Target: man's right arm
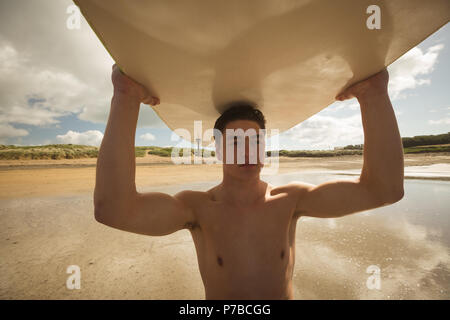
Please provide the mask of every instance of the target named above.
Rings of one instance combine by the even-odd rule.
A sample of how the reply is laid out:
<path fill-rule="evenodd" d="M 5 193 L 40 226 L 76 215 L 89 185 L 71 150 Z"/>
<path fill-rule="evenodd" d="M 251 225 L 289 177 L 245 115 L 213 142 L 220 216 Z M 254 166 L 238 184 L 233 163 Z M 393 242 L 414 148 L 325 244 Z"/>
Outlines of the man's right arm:
<path fill-rule="evenodd" d="M 184 191 L 173 196 L 159 192 L 143 193 L 137 193 L 135 182 L 135 135 L 140 103 L 155 104 L 159 103 L 159 99 L 151 97 L 145 88 L 125 75 L 121 73 L 117 66 L 113 66 L 112 80 L 114 85 L 114 93 L 111 104 L 111 108 L 105 132 L 100 148 L 97 162 L 96 175 L 96 182 L 94 194 L 95 219 L 99 222 L 117 229 L 141 234 L 158 236 L 169 234 L 184 228 L 194 222 L 194 217 L 189 202 L 192 191 Z"/>

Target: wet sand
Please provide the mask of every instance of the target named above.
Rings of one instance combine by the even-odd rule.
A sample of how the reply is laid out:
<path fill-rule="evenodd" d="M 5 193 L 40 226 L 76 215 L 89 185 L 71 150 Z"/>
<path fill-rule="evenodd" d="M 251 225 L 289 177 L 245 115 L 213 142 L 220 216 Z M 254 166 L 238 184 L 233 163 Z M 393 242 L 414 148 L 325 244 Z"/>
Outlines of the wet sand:
<path fill-rule="evenodd" d="M 164 237 L 149 237 L 116 230 L 97 223 L 93 216 L 92 193 L 96 167 L 54 168 L 41 163 L 41 169 L 36 169 L 28 162 L 21 168 L 0 170 L 0 299 L 204 299 L 204 293 L 196 258 L 195 249 L 188 231 L 183 230 Z M 449 222 L 448 211 L 449 203 L 442 200 L 450 189 L 450 181 L 405 180 L 405 199 L 391 206 L 361 213 L 338 219 L 323 219 L 301 218 L 298 224 L 296 242 L 296 263 L 294 273 L 295 299 L 449 299 L 450 269 L 448 226 Z M 140 190 L 166 192 L 172 194 L 184 189 L 204 190 L 214 185 L 220 177 L 220 166 L 181 166 L 148 163 L 137 166 L 137 185 Z M 338 170 L 361 169 L 362 157 L 348 156 L 330 159 L 316 158 L 287 159 L 280 162 L 280 175 L 268 177 L 274 183 L 284 183 L 289 180 L 303 178 L 293 172 L 312 172 L 304 178 L 310 182 L 318 182 L 332 177 L 319 172 L 327 169 Z M 405 165 L 421 166 L 436 163 L 450 163 L 450 156 L 406 155 Z M 71 265 L 78 265 L 81 270 L 81 290 L 66 289 L 67 268 Z M 381 290 L 367 289 L 367 267 L 377 265 L 381 271 Z"/>
<path fill-rule="evenodd" d="M 14 160 L 0 161 L 0 199 L 8 199 L 18 197 L 57 196 L 58 195 L 92 193 L 95 186 L 95 171 L 96 159 L 75 159 L 71 160 Z M 136 159 L 136 184 L 138 189 L 146 187 L 208 181 L 220 180 L 222 175 L 221 165 L 217 164 L 213 165 L 174 165 L 169 158 L 153 156 L 148 156 Z M 361 169 L 363 161 L 362 156 L 340 156 L 342 157 L 319 158 L 294 158 L 280 157 L 278 174 L 307 170 L 342 170 Z M 450 163 L 450 153 L 415 154 L 405 155 L 405 166 L 423 166 L 440 163 Z"/>

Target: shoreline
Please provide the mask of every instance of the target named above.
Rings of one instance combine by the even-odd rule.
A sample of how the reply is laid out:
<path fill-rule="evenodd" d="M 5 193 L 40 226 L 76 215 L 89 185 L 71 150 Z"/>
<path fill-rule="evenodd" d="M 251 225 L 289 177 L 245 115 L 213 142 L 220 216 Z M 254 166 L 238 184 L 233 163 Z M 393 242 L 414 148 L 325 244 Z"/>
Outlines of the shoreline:
<path fill-rule="evenodd" d="M 55 196 L 60 196 L 87 193 L 92 193 L 95 186 L 96 157 L 92 159 L 48 160 L 30 160 L 26 161 L 12 160 L 16 162 L 19 161 L 15 167 L 11 167 L 11 160 L 6 161 L 0 161 L 0 199 L 6 199 L 26 197 Z M 154 156 L 141 158 L 136 159 L 136 185 L 138 190 L 152 187 L 216 181 L 222 178 L 222 164 L 205 165 L 185 164 L 174 165 L 169 158 Z M 277 174 L 300 172 L 325 171 L 329 173 L 338 171 L 361 170 L 363 162 L 363 156 L 353 155 L 321 158 L 292 158 L 280 157 Z M 435 176 L 429 177 L 423 174 L 408 176 L 406 167 L 420 167 L 438 164 L 450 165 L 450 155 L 436 154 L 405 155 L 405 179 L 428 179 L 450 181 L 449 177 L 440 178 Z M 267 175 L 262 175 L 263 179 Z"/>
<path fill-rule="evenodd" d="M 40 169 L 67 168 L 85 168 L 96 167 L 97 162 L 97 158 L 82 158 L 78 159 L 65 159 L 55 160 L 49 159 L 27 160 L 0 160 L 0 171 L 11 170 Z M 436 152 L 434 153 L 404 154 L 405 166 L 413 165 L 408 163 L 419 162 L 415 165 L 423 165 L 439 163 L 450 163 L 450 152 Z M 326 161 L 331 163 L 336 162 L 341 162 L 347 160 L 354 162 L 361 162 L 362 167 L 363 155 L 345 155 L 343 156 L 317 157 L 277 157 L 280 163 L 302 163 L 314 161 L 322 162 Z M 155 166 L 168 165 L 179 166 L 172 162 L 169 157 L 162 157 L 148 154 L 143 157 L 136 157 L 136 166 Z M 207 164 L 200 164 L 201 166 L 210 166 Z M 192 164 L 194 166 L 200 166 L 197 164 Z"/>

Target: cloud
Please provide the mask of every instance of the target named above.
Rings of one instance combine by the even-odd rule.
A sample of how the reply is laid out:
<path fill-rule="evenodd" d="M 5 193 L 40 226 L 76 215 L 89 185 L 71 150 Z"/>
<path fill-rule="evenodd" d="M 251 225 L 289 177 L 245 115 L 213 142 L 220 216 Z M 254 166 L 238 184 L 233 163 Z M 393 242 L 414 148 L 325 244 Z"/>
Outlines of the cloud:
<path fill-rule="evenodd" d="M 38 2 L 21 0 L 2 2 L 0 13 L 0 101 L 0 125 L 24 124 L 42 127 L 55 126 L 60 122 L 59 118 L 73 114 L 77 115 L 79 119 L 95 123 L 106 123 L 108 115 L 113 88 L 110 77 L 113 60 L 84 19 L 79 30 L 69 30 L 65 24 L 69 16 L 65 9 L 74 2 L 67 0 L 56 1 L 44 0 Z M 139 120 L 138 127 L 161 123 L 155 115 L 146 113 Z M 18 17 L 26 17 L 26 23 Z"/>
<path fill-rule="evenodd" d="M 29 135 L 28 131 L 24 129 L 19 129 L 7 124 L 0 124 L 0 142 L 2 143 L 6 143 L 6 139 L 8 138 L 17 137 L 21 137 Z"/>
<path fill-rule="evenodd" d="M 337 101 L 327 108 L 322 111 L 325 112 L 334 112 L 342 110 L 349 110 L 353 111 L 355 110 L 359 110 L 359 104 L 356 99 L 352 99 L 348 100 L 342 101 Z"/>
<path fill-rule="evenodd" d="M 152 141 L 156 140 L 156 138 L 153 134 L 149 133 L 144 134 L 140 135 L 140 138 L 147 141 Z"/>
<path fill-rule="evenodd" d="M 106 123 L 108 119 L 108 115 L 110 111 L 111 94 L 106 94 L 106 95 L 97 99 L 96 103 L 88 107 L 83 107 L 81 112 L 76 116 L 81 120 L 102 124 Z M 141 104 L 138 119 L 137 128 L 147 127 L 158 128 L 162 128 L 166 127 L 162 121 L 158 117 L 152 109 L 152 108 L 146 105 Z"/>
<path fill-rule="evenodd" d="M 60 143 L 67 144 L 75 144 L 88 145 L 99 146 L 103 138 L 102 132 L 95 130 L 90 130 L 83 132 L 78 132 L 70 130 L 66 134 L 62 135 L 57 135 L 57 139 Z"/>
<path fill-rule="evenodd" d="M 76 98 L 87 91 L 88 87 L 72 74 L 60 70 L 40 69 L 33 66 L 33 60 L 28 57 L 24 54 L 20 54 L 15 48 L 4 42 L 0 42 L 0 72 L 2 76 L 0 79 L 0 123 L 16 123 L 40 126 L 59 123 L 57 118 L 66 115 L 70 112 L 79 108 Z"/>
<path fill-rule="evenodd" d="M 428 124 L 432 125 L 449 124 L 450 126 L 450 118 L 441 118 L 443 119 L 435 120 L 428 120 Z"/>
<path fill-rule="evenodd" d="M 288 138 L 291 143 L 280 147 L 284 148 L 305 149 L 329 149 L 330 146 L 334 146 L 346 144 L 358 144 L 363 143 L 363 131 L 361 119 L 361 115 L 357 114 L 344 118 L 338 118 L 316 114 L 300 124 L 290 129 L 281 135 L 284 138 Z"/>
<path fill-rule="evenodd" d="M 109 108 L 100 107 L 96 108 L 92 107 L 93 106 L 87 107 L 85 106 L 77 116 L 80 120 L 88 121 L 94 123 L 98 123 L 102 124 L 106 122 L 108 118 Z M 104 101 L 104 105 L 108 105 L 110 103 L 105 100 Z"/>
<path fill-rule="evenodd" d="M 423 78 L 424 75 L 428 75 L 433 71 L 438 59 L 440 51 L 444 48 L 444 44 L 438 44 L 427 49 L 425 52 L 418 47 L 413 48 L 392 64 L 388 68 L 390 76 L 389 87 L 390 96 L 394 99 L 405 97 L 405 95 L 401 93 L 408 89 L 413 89 L 422 85 L 430 84 L 431 80 L 428 78 Z"/>
<path fill-rule="evenodd" d="M 7 110 L 2 110 L 2 114 L 0 114 L 0 124 L 9 123 L 16 123 L 29 125 L 40 126 L 46 126 L 52 124 L 56 124 L 60 122 L 55 118 L 62 116 L 63 114 L 40 107 L 35 107 L 27 106 L 21 107 L 16 105 L 11 107 Z"/>

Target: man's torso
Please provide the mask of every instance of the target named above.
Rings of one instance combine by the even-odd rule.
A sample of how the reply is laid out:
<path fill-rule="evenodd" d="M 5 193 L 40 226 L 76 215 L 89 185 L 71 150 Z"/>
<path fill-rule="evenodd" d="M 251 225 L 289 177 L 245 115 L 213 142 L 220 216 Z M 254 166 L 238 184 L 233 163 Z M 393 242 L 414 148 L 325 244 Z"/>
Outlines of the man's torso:
<path fill-rule="evenodd" d="M 191 203 L 197 222 L 189 228 L 195 243 L 200 271 L 204 284 L 207 299 L 293 299 L 292 276 L 295 258 L 295 231 L 298 217 L 295 212 L 296 198 L 292 193 L 286 192 L 271 196 L 269 191 L 272 187 L 268 186 L 265 198 L 252 205 L 236 207 L 221 201 L 215 197 L 215 188 L 204 192 L 193 192 Z"/>

